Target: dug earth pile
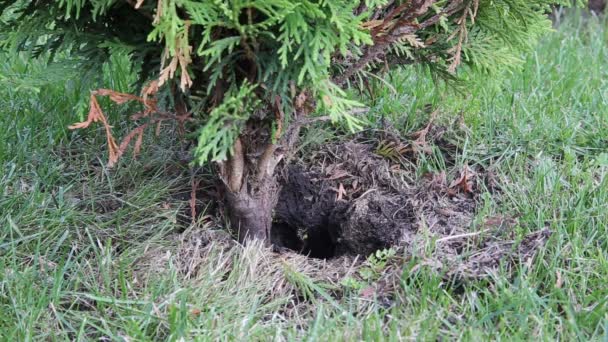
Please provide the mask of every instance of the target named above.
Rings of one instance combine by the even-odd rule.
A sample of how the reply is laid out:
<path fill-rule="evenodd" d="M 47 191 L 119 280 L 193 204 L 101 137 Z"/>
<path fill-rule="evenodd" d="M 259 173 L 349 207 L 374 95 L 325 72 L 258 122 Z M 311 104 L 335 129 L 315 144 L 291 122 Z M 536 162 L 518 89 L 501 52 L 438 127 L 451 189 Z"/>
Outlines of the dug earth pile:
<path fill-rule="evenodd" d="M 448 171 L 429 172 L 417 177 L 415 161 L 420 153 L 431 153 L 426 141 L 396 141 L 393 134 L 387 140 L 386 136 L 361 137 L 352 141 L 326 145 L 301 157 L 284 170 L 282 188 L 275 212 L 275 224 L 271 235 L 273 244 L 315 258 L 327 259 L 345 256 L 369 256 L 380 250 L 392 248 L 400 251 L 402 255 L 425 255 L 425 249 L 431 249 L 424 262 L 449 275 L 464 278 L 482 278 L 493 272 L 505 260 L 529 261 L 550 236 L 550 230 L 543 228 L 525 236 L 517 242 L 516 229 L 518 225 L 516 217 L 497 215 L 475 222 L 475 214 L 483 198 L 499 202 L 501 190 L 497 176 L 490 171 L 467 165 L 451 166 Z M 428 126 L 422 137 L 433 140 L 435 150 L 443 150 L 447 156 L 454 148 L 440 136 L 444 130 Z"/>
<path fill-rule="evenodd" d="M 392 135 L 377 134 L 370 137 L 361 136 L 353 141 L 330 144 L 302 156 L 284 170 L 282 188 L 275 212 L 275 224 L 271 233 L 274 246 L 282 246 L 315 258 L 329 258 L 341 255 L 370 255 L 376 251 L 397 246 L 412 246 L 420 235 L 439 239 L 466 234 L 470 231 L 481 190 L 495 192 L 495 181 L 485 173 L 479 172 L 468 166 L 462 166 L 449 175 L 445 172 L 429 173 L 417 178 L 414 162 L 418 154 L 430 150 L 427 146 L 398 140 Z M 441 139 L 442 129 L 424 133 L 435 133 L 434 139 L 446 147 L 447 143 Z M 462 249 L 453 243 L 444 243 L 442 248 Z"/>

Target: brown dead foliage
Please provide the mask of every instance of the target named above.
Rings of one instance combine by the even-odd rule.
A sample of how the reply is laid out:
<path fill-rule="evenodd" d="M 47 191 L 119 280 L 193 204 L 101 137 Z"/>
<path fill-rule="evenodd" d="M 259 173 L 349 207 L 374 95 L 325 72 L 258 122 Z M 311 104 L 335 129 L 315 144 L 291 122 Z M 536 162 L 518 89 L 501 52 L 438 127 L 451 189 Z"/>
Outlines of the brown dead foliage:
<path fill-rule="evenodd" d="M 96 98 L 97 92 L 95 91 L 91 93 L 90 100 L 90 109 L 86 121 L 74 124 L 68 127 L 70 129 L 78 129 L 85 128 L 89 127 L 91 123 L 97 122 L 101 122 L 103 125 L 105 130 L 107 141 L 109 155 L 109 159 L 108 164 L 112 165 L 117 162 L 119 155 L 119 148 L 113 136 L 111 131 L 111 127 L 108 122 L 106 117 L 103 112 Z"/>
<path fill-rule="evenodd" d="M 101 122 L 105 130 L 109 155 L 107 167 L 113 167 L 119 159 L 126 151 L 132 140 L 136 137 L 133 149 L 133 158 L 137 157 L 141 150 L 145 130 L 151 125 L 156 125 L 156 135 L 160 134 L 161 123 L 167 120 L 174 120 L 178 122 L 181 132 L 185 122 L 191 120 L 190 113 L 186 112 L 184 106 L 177 106 L 176 110 L 177 114 L 163 112 L 158 108 L 155 96 L 159 89 L 159 80 L 151 82 L 143 87 L 141 97 L 108 89 L 99 89 L 91 92 L 89 113 L 85 121 L 71 125 L 68 128 L 73 130 L 87 128 L 94 122 Z M 145 118 L 149 120 L 148 121 L 136 127 L 127 134 L 118 145 L 112 133 L 112 128 L 101 108 L 97 99 L 98 96 L 108 96 L 112 102 L 121 105 L 132 100 L 141 103 L 145 109 L 134 114 L 129 118 L 133 121 Z"/>

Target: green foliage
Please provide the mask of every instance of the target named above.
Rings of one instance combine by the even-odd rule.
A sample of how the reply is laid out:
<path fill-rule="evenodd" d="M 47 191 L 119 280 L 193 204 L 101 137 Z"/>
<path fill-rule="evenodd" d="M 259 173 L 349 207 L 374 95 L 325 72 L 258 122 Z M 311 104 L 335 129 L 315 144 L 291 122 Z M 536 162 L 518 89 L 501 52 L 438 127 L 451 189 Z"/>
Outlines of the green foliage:
<path fill-rule="evenodd" d="M 361 290 L 378 280 L 387 266 L 387 263 L 396 256 L 396 250 L 392 248 L 379 250 L 367 257 L 365 265 L 359 268 L 357 273 L 360 280 L 353 277 L 348 277 L 342 280 L 342 285 L 350 289 Z"/>
<path fill-rule="evenodd" d="M 519 65 L 522 51 L 531 48 L 540 35 L 551 29 L 547 14 L 552 3 L 569 4 L 570 0 L 439 0 L 398 1 L 304 0 L 175 0 L 141 1 L 140 8 L 134 8 L 135 2 L 111 0 L 68 0 L 52 1 L 16 0 L 0 6 L 0 42 L 4 47 L 30 51 L 35 54 L 65 50 L 76 56 L 85 56 L 79 62 L 90 69 L 109 57 L 109 50 L 120 48 L 129 53 L 134 62 L 141 65 L 141 80 L 159 78 L 162 83 L 173 84 L 172 77 L 178 75 L 180 88 L 189 96 L 193 107 L 212 107 L 197 116 L 201 127 L 197 157 L 200 162 L 225 159 L 251 113 L 235 113 L 234 109 L 251 110 L 254 96 L 262 112 L 255 120 L 275 119 L 272 110 L 277 97 L 281 99 L 285 124 L 294 118 L 297 95 L 304 92 L 310 105 L 318 115 L 328 115 L 334 123 L 342 122 L 348 130 L 359 130 L 363 123 L 350 114 L 351 109 L 363 105 L 344 91 L 341 76 L 345 73 L 362 81 L 372 76 L 381 77 L 386 65 L 415 62 L 427 64 L 439 75 L 450 78 L 458 65 L 465 64 L 485 72 L 494 72 Z M 255 94 L 235 91 L 245 80 L 255 88 Z"/>
<path fill-rule="evenodd" d="M 83 0 L 65 1 L 16 0 L 0 3 L 0 48 L 30 52 L 35 57 L 48 53 L 52 56 L 60 50 L 82 58 L 72 61 L 80 64 L 80 68 L 94 70 L 99 74 L 99 66 L 110 57 L 110 48 L 120 48 L 131 53 L 131 58 L 136 62 L 151 67 L 144 61 L 155 48 L 146 44 L 146 37 L 152 28 L 151 23 L 146 17 L 138 13 L 125 11 L 126 2 L 112 0 L 94 1 Z"/>
<path fill-rule="evenodd" d="M 238 90 L 233 87 L 226 95 L 223 102 L 212 110 L 208 119 L 198 134 L 198 158 L 203 162 L 209 160 L 218 161 L 227 159 L 227 153 L 232 151 L 233 144 L 251 114 L 259 104 L 259 101 L 253 97 L 253 93 L 255 86 L 245 83 Z"/>

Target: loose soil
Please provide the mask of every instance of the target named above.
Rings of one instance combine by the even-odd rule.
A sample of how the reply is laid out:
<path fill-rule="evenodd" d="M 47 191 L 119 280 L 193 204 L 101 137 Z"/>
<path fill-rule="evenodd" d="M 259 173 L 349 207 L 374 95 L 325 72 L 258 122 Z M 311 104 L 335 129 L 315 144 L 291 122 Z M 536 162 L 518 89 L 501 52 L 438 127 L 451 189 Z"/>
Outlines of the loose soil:
<path fill-rule="evenodd" d="M 445 130 L 428 125 L 418 136 L 424 139 L 410 144 L 406 141 L 401 141 L 397 134 L 383 132 L 358 136 L 350 141 L 330 144 L 302 156 L 284 170 L 279 201 L 275 211 L 275 224 L 272 231 L 272 241 L 275 246 L 282 246 L 316 258 L 329 258 L 341 255 L 369 255 L 377 251 L 395 246 L 404 247 L 414 245 L 419 235 L 433 236 L 439 239 L 469 232 L 478 201 L 480 182 L 485 182 L 484 175 L 467 166 L 456 171 L 450 183 L 445 172 L 425 175 L 422 179 L 416 178 L 414 162 L 417 155 L 429 151 L 426 139 L 432 139 L 447 150 L 452 146 L 441 138 Z"/>

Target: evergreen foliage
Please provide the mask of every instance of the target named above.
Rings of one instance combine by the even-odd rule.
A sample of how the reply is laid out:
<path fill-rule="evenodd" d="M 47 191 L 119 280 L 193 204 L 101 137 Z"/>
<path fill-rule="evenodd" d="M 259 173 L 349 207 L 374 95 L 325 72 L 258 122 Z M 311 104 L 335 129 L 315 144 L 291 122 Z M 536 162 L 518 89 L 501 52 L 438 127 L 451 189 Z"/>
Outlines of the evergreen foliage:
<path fill-rule="evenodd" d="M 396 64 L 425 63 L 443 77 L 453 77 L 458 65 L 466 65 L 488 73 L 517 65 L 522 51 L 531 47 L 540 35 L 550 30 L 551 24 L 546 15 L 552 3 L 569 4 L 567 0 L 365 0 L 157 0 L 16 0 L 0 3 L 0 43 L 6 49 L 28 51 L 37 56 L 43 52 L 69 51 L 86 69 L 93 70 L 117 48 L 127 51 L 133 60 L 142 65 L 141 81 L 156 79 L 167 89 L 178 86 L 187 97 L 199 126 L 197 157 L 200 162 L 227 159 L 236 138 L 243 134 L 247 120 L 256 120 L 275 132 L 296 119 L 298 107 L 309 115 L 327 115 L 334 122 L 343 122 L 353 131 L 362 125 L 350 110 L 363 105 L 343 92 L 350 82 L 364 82 L 370 75 L 377 77 Z"/>

